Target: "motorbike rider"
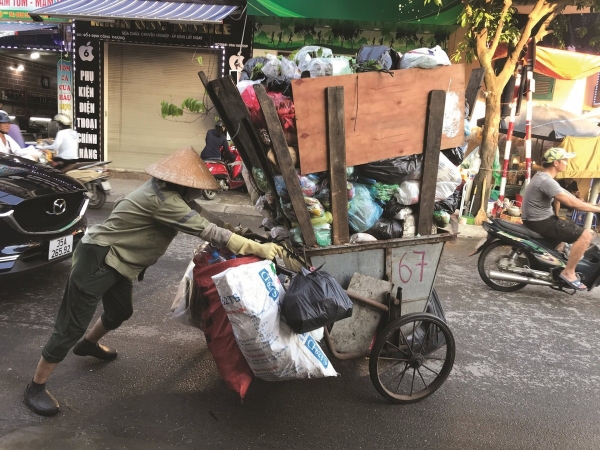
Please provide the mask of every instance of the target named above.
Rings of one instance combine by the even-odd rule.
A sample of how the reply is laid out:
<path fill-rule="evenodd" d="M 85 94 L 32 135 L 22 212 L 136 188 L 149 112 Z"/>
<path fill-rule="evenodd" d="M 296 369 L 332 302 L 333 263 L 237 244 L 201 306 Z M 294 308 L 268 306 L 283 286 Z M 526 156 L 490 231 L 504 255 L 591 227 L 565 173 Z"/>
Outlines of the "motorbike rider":
<path fill-rule="evenodd" d="M 222 121 L 218 121 L 215 126 L 215 128 L 208 131 L 205 140 L 206 144 L 201 153 L 201 157 L 204 161 L 209 159 L 216 160 L 226 159 L 231 163 L 235 161 L 236 158 L 234 154 L 230 151 L 227 139 L 226 129 L 224 124 Z"/>
<path fill-rule="evenodd" d="M 153 177 L 118 202 L 107 220 L 90 228 L 73 253 L 73 264 L 53 331 L 44 348 L 34 376 L 25 391 L 25 402 L 36 414 L 53 415 L 59 411 L 59 403 L 45 388 L 45 382 L 73 346 L 73 353 L 79 356 L 91 356 L 104 360 L 111 360 L 117 357 L 117 351 L 97 342 L 109 331 L 116 329 L 133 314 L 132 290 L 133 280 L 165 253 L 168 247 L 179 231 L 197 236 L 218 246 L 226 247 L 235 254 L 253 255 L 270 260 L 282 255 L 282 248 L 272 243 L 260 244 L 234 233 L 234 228 L 228 224 L 219 227 L 205 219 L 192 206 L 203 189 L 219 189 L 218 184 L 194 149 L 188 148 L 176 152 L 161 161 L 147 167 L 145 171 Z M 86 332 L 100 299 L 105 311 L 91 328 Z"/>
<path fill-rule="evenodd" d="M 0 153 L 19 156 L 27 158 L 30 158 L 29 153 L 25 150 L 8 134 L 10 129 L 11 124 L 11 120 L 8 114 L 4 111 L 0 109 Z"/>
<path fill-rule="evenodd" d="M 78 162 L 78 133 L 72 129 L 72 121 L 70 117 L 64 114 L 58 114 L 54 116 L 53 121 L 57 122 L 59 130 L 53 143 L 49 145 L 43 145 L 39 147 L 43 149 L 50 150 L 54 155 L 52 160 L 56 163 L 55 167 L 59 169 Z"/>
<path fill-rule="evenodd" d="M 588 289 L 578 278 L 575 272 L 576 267 L 590 244 L 594 234 L 590 231 L 569 221 L 559 219 L 553 212 L 552 205 L 553 198 L 570 208 L 586 212 L 600 213 L 600 206 L 592 205 L 582 201 L 561 187 L 555 179 L 557 174 L 565 171 L 568 166 L 568 160 L 576 156 L 576 154 L 567 152 L 561 148 L 550 148 L 543 154 L 542 161 L 543 169 L 537 172 L 532 178 L 524 193 L 522 211 L 523 225 L 547 238 L 573 244 L 566 265 L 559 277 L 575 290 L 583 290 Z"/>

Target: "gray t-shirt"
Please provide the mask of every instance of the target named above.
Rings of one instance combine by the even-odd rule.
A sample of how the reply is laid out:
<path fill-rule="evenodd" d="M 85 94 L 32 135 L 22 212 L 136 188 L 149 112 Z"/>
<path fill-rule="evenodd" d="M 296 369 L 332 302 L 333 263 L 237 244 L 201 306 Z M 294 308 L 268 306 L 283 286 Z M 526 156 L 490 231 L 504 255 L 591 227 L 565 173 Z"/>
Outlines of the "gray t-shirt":
<path fill-rule="evenodd" d="M 553 216 L 552 202 L 554 197 L 558 194 L 563 192 L 571 195 L 565 190 L 546 172 L 540 171 L 535 174 L 532 178 L 524 193 L 522 209 L 522 219 L 530 221 L 539 221 L 547 219 Z"/>

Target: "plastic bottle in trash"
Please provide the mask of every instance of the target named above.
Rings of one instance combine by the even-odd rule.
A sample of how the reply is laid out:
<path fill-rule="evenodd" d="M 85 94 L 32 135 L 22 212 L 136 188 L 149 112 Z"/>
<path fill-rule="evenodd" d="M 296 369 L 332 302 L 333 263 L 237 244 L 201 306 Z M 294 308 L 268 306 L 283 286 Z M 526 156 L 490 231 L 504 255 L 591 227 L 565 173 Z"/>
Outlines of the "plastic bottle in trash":
<path fill-rule="evenodd" d="M 208 261 L 208 265 L 216 264 L 217 263 L 226 261 L 227 259 L 222 256 L 221 255 L 218 250 L 214 250 L 211 257 Z"/>

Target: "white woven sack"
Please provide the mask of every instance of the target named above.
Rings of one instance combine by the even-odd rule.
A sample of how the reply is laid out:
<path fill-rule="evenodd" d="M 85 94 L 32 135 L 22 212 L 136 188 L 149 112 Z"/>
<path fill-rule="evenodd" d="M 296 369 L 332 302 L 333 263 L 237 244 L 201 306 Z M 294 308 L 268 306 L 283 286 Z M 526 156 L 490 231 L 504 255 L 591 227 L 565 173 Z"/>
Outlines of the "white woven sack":
<path fill-rule="evenodd" d="M 296 334 L 284 323 L 280 321 L 280 303 L 285 293 L 275 272 L 274 265 L 267 260 L 228 269 L 212 278 L 232 326 L 236 340 L 249 365 L 257 377 L 269 381 L 278 381 L 287 379 L 324 377 L 338 375 L 317 342 L 317 337 L 312 333 Z"/>

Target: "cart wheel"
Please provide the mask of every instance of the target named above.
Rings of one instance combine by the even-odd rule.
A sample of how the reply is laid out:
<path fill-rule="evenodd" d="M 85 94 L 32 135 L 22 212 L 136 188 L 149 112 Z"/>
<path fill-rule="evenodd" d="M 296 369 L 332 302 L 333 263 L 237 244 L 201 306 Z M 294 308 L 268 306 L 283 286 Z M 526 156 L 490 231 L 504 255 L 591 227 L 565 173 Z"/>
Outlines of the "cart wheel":
<path fill-rule="evenodd" d="M 443 384 L 452 370 L 455 356 L 455 342 L 449 327 L 442 320 L 431 314 L 423 313 L 416 313 L 402 316 L 391 323 L 378 335 L 370 356 L 369 370 L 372 383 L 383 397 L 395 404 L 407 404 L 417 402 L 429 396 Z"/>

